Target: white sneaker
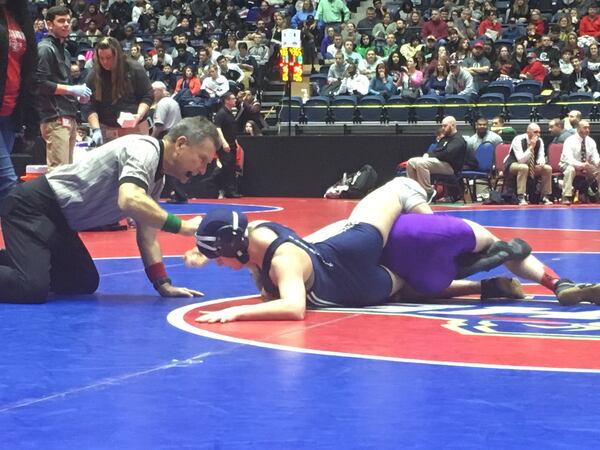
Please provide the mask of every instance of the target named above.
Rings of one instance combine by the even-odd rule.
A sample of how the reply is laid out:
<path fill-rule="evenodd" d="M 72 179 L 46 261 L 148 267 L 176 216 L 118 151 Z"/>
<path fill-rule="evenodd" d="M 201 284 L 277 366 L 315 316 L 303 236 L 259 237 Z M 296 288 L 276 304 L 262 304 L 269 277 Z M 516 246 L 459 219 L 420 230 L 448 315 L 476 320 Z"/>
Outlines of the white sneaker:
<path fill-rule="evenodd" d="M 520 206 L 524 206 L 528 205 L 528 203 L 524 196 L 520 196 L 518 200 L 518 205 Z"/>
<path fill-rule="evenodd" d="M 546 196 L 545 195 L 542 199 L 542 204 L 546 205 L 550 205 L 554 203 Z"/>

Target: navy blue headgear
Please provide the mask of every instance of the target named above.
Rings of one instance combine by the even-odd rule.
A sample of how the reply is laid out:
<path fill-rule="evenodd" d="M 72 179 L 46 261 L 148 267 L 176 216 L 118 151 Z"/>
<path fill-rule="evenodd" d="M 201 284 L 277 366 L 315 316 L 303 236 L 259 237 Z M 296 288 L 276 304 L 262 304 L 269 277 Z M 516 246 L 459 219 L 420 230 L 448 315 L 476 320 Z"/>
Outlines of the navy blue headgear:
<path fill-rule="evenodd" d="M 248 248 L 248 240 L 246 234 L 246 230 L 248 223 L 246 215 L 232 210 L 221 208 L 217 208 L 209 211 L 200 224 L 196 233 L 196 241 L 197 247 L 202 254 L 211 259 L 213 259 L 221 256 L 225 257 L 236 258 L 243 264 L 248 263 L 249 257 L 247 250 Z"/>

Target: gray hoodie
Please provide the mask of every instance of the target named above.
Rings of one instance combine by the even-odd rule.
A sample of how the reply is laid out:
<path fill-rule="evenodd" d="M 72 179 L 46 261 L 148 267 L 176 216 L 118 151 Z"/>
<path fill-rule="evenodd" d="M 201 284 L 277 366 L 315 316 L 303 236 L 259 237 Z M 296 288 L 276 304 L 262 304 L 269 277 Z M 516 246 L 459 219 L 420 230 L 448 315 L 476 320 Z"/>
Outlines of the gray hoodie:
<path fill-rule="evenodd" d="M 446 94 L 455 95 L 473 95 L 477 93 L 474 83 L 472 75 L 465 69 L 461 67 L 459 72 L 457 76 L 451 73 L 448 75 L 446 87 Z"/>

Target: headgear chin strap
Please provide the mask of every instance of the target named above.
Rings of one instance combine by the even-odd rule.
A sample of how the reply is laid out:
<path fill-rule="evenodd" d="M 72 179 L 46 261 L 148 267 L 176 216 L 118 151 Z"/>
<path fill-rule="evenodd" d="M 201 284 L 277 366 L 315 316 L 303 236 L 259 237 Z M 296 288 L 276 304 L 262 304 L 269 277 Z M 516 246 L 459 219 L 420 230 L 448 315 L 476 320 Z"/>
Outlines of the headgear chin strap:
<path fill-rule="evenodd" d="M 210 211 L 202 222 L 208 221 L 203 224 L 201 224 L 196 235 L 196 241 L 199 251 L 209 258 L 213 259 L 221 256 L 238 259 L 241 263 L 245 264 L 249 261 L 248 248 L 248 239 L 246 234 L 247 220 L 244 215 L 240 216 L 236 211 L 228 211 L 224 214 L 222 210 L 216 210 L 212 215 Z M 212 216 L 220 216 L 227 215 L 226 220 L 215 220 L 211 224 Z M 216 229 L 211 233 L 209 228 L 213 228 L 213 224 Z"/>

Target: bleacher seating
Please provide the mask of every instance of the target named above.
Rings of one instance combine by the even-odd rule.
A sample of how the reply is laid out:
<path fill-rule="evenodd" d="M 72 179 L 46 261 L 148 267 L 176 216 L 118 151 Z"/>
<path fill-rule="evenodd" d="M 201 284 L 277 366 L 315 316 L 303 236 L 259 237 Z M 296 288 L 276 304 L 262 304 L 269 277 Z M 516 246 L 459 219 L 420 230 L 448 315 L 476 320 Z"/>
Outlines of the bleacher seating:
<path fill-rule="evenodd" d="M 289 123 L 287 122 L 297 123 L 301 121 L 302 115 L 302 101 L 301 97 L 292 97 L 290 98 L 285 98 L 282 100 L 282 104 L 280 112 L 280 122 Z"/>
<path fill-rule="evenodd" d="M 358 101 L 357 109 L 358 117 L 361 123 L 368 122 L 383 123 L 384 116 L 383 115 L 385 101 L 383 97 L 378 95 L 367 95 Z"/>
<path fill-rule="evenodd" d="M 508 97 L 506 108 L 508 116 L 508 119 L 520 119 L 525 120 L 532 117 L 532 113 L 534 97 L 530 92 L 515 92 Z"/>
<path fill-rule="evenodd" d="M 414 120 L 418 122 L 425 121 L 438 121 L 439 113 L 440 97 L 432 95 L 424 95 L 416 99 L 414 103 Z"/>
<path fill-rule="evenodd" d="M 340 95 L 332 98 L 330 102 L 330 110 L 333 123 L 353 123 L 355 120 L 355 111 L 357 103 L 356 97 L 347 95 Z"/>

